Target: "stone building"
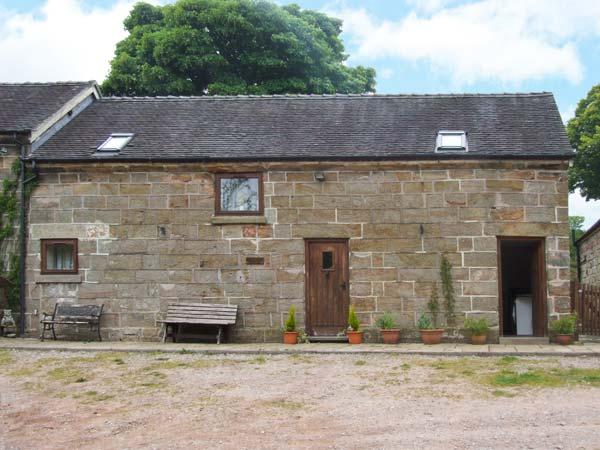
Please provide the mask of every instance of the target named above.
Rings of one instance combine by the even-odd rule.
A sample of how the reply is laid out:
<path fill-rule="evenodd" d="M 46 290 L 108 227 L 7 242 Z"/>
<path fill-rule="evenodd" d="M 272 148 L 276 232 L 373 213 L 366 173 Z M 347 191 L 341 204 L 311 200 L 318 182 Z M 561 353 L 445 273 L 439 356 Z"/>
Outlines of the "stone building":
<path fill-rule="evenodd" d="M 600 285 L 600 219 L 576 241 L 576 245 L 579 251 L 578 258 L 578 270 L 580 277 L 580 283 L 597 286 Z"/>
<path fill-rule="evenodd" d="M 311 335 L 333 335 L 345 329 L 349 303 L 355 306 L 369 339 L 376 339 L 375 320 L 385 311 L 391 311 L 409 340 L 416 337 L 415 324 L 439 278 L 439 259 L 443 253 L 452 262 L 458 327 L 468 316 L 487 317 L 499 337 L 523 334 L 545 337 L 550 316 L 569 312 L 569 238 L 566 171 L 572 152 L 551 93 L 484 95 L 415 95 L 116 98 L 99 98 L 28 156 L 38 172 L 38 186 L 32 196 L 28 213 L 27 298 L 27 331 L 36 333 L 41 311 L 50 311 L 55 301 L 106 305 L 101 327 L 108 339 L 157 339 L 160 318 L 169 302 L 182 301 L 238 304 L 239 317 L 230 337 L 236 341 L 276 341 L 289 306 L 296 305 L 300 324 Z M 529 329 L 516 330 L 515 302 L 529 298 Z"/>
<path fill-rule="evenodd" d="M 83 82 L 37 83 L 0 83 L 0 189 L 3 189 L 4 180 L 18 178 L 19 168 L 15 167 L 21 155 L 26 155 L 34 151 L 52 135 L 71 120 L 95 99 L 100 96 L 95 81 Z M 18 243 L 18 218 L 12 221 L 5 215 L 6 211 L 0 211 L 3 215 L 0 226 L 14 226 L 14 233 L 0 240 L 0 275 L 10 270 L 16 260 L 12 256 L 19 254 Z M 14 193 L 18 205 L 20 205 L 20 191 Z"/>

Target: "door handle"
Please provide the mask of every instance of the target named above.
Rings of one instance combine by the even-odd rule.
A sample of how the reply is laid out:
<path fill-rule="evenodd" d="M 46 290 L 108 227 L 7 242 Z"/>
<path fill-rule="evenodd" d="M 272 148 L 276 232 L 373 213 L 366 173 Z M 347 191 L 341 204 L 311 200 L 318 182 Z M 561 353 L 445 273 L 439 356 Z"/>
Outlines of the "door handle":
<path fill-rule="evenodd" d="M 346 283 L 344 282 L 343 281 L 340 285 L 340 286 L 344 291 L 346 288 Z"/>

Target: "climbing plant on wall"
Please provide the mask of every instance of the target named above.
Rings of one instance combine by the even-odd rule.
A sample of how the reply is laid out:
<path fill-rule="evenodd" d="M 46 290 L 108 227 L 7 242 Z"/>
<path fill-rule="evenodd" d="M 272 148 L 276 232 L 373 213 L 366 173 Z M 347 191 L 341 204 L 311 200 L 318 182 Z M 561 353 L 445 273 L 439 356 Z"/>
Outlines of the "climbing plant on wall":
<path fill-rule="evenodd" d="M 453 325 L 455 309 L 455 293 L 452 276 L 452 265 L 446 256 L 447 255 L 442 255 L 440 265 L 440 276 L 442 284 L 442 294 L 445 300 L 445 307 L 448 324 Z"/>

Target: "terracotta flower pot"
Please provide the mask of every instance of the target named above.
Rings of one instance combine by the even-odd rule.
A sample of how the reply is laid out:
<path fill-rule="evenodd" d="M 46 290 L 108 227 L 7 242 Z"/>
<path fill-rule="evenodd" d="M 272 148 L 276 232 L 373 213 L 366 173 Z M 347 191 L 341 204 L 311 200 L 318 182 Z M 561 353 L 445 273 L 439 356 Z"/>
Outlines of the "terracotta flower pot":
<path fill-rule="evenodd" d="M 346 333 L 348 337 L 349 344 L 361 344 L 363 339 L 363 332 L 361 331 L 352 331 L 348 330 Z"/>
<path fill-rule="evenodd" d="M 399 340 L 400 336 L 400 330 L 398 329 L 381 329 L 380 331 L 383 339 L 383 343 L 386 344 L 397 344 Z"/>
<path fill-rule="evenodd" d="M 566 334 L 557 334 L 556 336 L 556 340 L 557 344 L 562 345 L 571 345 L 572 335 Z"/>
<path fill-rule="evenodd" d="M 296 331 L 292 332 L 288 332 L 286 331 L 284 332 L 283 333 L 283 338 L 284 344 L 292 345 L 297 344 L 299 334 L 300 333 Z"/>
<path fill-rule="evenodd" d="M 487 335 L 483 334 L 484 335 L 472 335 L 471 338 L 471 343 L 474 345 L 482 345 L 486 344 L 487 339 Z"/>
<path fill-rule="evenodd" d="M 422 342 L 427 345 L 437 344 L 441 343 L 444 330 L 442 329 L 422 329 L 420 331 Z"/>

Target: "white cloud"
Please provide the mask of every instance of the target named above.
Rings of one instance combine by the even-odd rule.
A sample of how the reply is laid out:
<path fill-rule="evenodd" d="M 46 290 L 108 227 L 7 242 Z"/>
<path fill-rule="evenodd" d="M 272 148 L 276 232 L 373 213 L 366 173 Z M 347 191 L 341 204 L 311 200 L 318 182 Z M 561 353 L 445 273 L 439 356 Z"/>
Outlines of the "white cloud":
<path fill-rule="evenodd" d="M 100 82 L 107 75 L 110 61 L 114 54 L 115 44 L 127 35 L 123 27 L 123 22 L 136 0 L 120 0 L 108 8 L 84 8 L 80 0 L 48 0 L 39 10 L 19 14 L 0 9 L 0 53 L 3 58 L 3 63 L 0 67 L 0 81 L 50 81 L 95 79 Z"/>
<path fill-rule="evenodd" d="M 454 3 L 458 3 L 458 0 L 405 0 L 406 4 L 413 7 L 417 10 L 426 13 L 432 13 L 450 5 Z"/>
<path fill-rule="evenodd" d="M 484 0 L 455 6 L 446 0 L 431 0 L 398 21 L 375 18 L 364 9 L 342 9 L 331 12 L 344 20 L 344 30 L 353 50 L 353 62 L 392 58 L 398 58 L 413 62 L 427 62 L 437 71 L 449 74 L 458 86 L 473 84 L 480 81 L 491 81 L 516 84 L 526 81 L 550 76 L 566 79 L 572 83 L 580 83 L 584 69 L 577 52 L 577 44 L 581 40 L 600 36 L 600 0 L 579 0 L 575 6 L 570 0 Z M 420 14 L 424 9 L 430 11 L 429 15 Z"/>
<path fill-rule="evenodd" d="M 600 201 L 594 200 L 587 201 L 578 192 L 569 195 L 569 215 L 574 216 L 585 216 L 584 229 L 591 227 L 596 221 L 600 219 Z"/>
<path fill-rule="evenodd" d="M 380 70 L 378 70 L 378 75 L 383 79 L 391 79 L 394 75 L 394 70 L 389 68 L 384 68 Z"/>

